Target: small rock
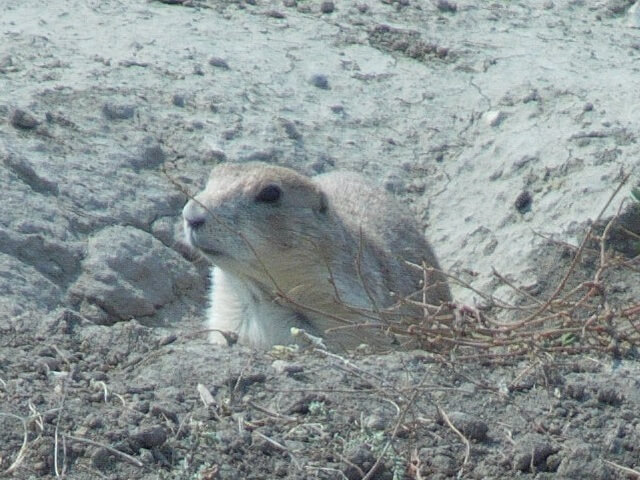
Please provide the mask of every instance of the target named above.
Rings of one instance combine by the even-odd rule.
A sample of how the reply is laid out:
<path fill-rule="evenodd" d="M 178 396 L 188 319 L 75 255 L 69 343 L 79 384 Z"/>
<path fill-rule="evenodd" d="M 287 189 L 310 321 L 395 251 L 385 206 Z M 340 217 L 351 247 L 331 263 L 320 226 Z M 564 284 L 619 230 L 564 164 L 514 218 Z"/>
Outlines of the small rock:
<path fill-rule="evenodd" d="M 33 190 L 42 194 L 47 194 L 58 195 L 59 191 L 58 184 L 55 182 L 46 178 L 46 175 L 39 175 L 35 170 L 33 165 L 26 158 L 9 153 L 3 157 L 3 164 L 14 173 Z M 38 254 L 41 256 L 42 252 Z"/>
<path fill-rule="evenodd" d="M 297 5 L 297 0 L 283 0 L 283 4 L 284 6 L 289 8 L 296 7 Z"/>
<path fill-rule="evenodd" d="M 330 89 L 330 88 L 327 76 L 322 74 L 315 74 L 310 78 L 310 83 L 314 86 L 318 88 L 326 90 Z"/>
<path fill-rule="evenodd" d="M 331 1 L 323 1 L 320 7 L 320 11 L 324 14 L 326 14 L 333 13 L 335 6 L 333 2 Z"/>
<path fill-rule="evenodd" d="M 487 440 L 488 425 L 484 421 L 462 412 L 452 412 L 447 414 L 450 421 L 454 426 L 457 429 L 467 437 L 467 438 L 481 442 Z M 446 422 L 441 418 L 437 418 L 438 423 L 443 424 Z"/>
<path fill-rule="evenodd" d="M 130 435 L 129 440 L 133 447 L 137 450 L 141 448 L 150 449 L 154 447 L 157 447 L 165 443 L 167 439 L 167 434 L 164 428 L 159 426 L 149 428 L 137 431 Z"/>
<path fill-rule="evenodd" d="M 105 103 L 102 108 L 103 115 L 110 120 L 122 120 L 129 119 L 133 117 L 135 112 L 135 107 L 130 105 L 122 105 L 110 103 Z"/>
<path fill-rule="evenodd" d="M 594 106 L 591 102 L 587 102 L 583 107 L 583 111 L 586 112 L 592 111 L 594 107 Z"/>
<path fill-rule="evenodd" d="M 181 107 L 181 108 L 185 106 L 185 98 L 183 95 L 179 94 L 174 94 L 172 98 L 172 103 L 174 106 Z"/>
<path fill-rule="evenodd" d="M 152 139 L 148 139 L 141 148 L 139 154 L 131 160 L 132 165 L 136 170 L 142 168 L 154 168 L 164 163 L 166 159 L 166 155 L 159 143 L 155 143 Z"/>
<path fill-rule="evenodd" d="M 265 12 L 265 15 L 269 17 L 278 19 L 282 19 L 286 18 L 285 14 L 279 11 L 275 10 L 267 10 L 269 11 Z"/>
<path fill-rule="evenodd" d="M 226 69 L 226 70 L 230 69 L 229 65 L 228 65 L 227 61 L 219 57 L 213 57 L 209 59 L 209 64 L 212 66 L 219 68 Z"/>
<path fill-rule="evenodd" d="M 301 414 L 305 415 L 309 413 L 311 403 L 328 403 L 328 400 L 326 396 L 319 394 L 308 394 L 301 399 L 293 403 L 287 410 L 287 414 Z"/>
<path fill-rule="evenodd" d="M 457 9 L 457 4 L 449 1 L 447 0 L 438 0 L 436 3 L 436 7 L 442 12 L 456 13 Z"/>
<path fill-rule="evenodd" d="M 79 305 L 82 315 L 95 322 L 110 324 L 123 320 L 151 315 L 164 305 L 170 302 L 181 292 L 191 291 L 200 281 L 197 271 L 182 257 L 174 250 L 167 247 L 150 234 L 134 227 L 117 225 L 103 228 L 92 236 L 88 242 L 86 255 L 81 266 L 82 272 L 69 289 L 70 299 Z"/>
<path fill-rule="evenodd" d="M 543 470 L 546 466 L 546 462 L 547 458 L 559 450 L 547 443 L 537 443 L 539 444 L 521 446 L 519 449 L 521 453 L 517 454 L 514 460 L 514 469 L 523 472 L 530 472 L 532 464 L 537 470 Z"/>
<path fill-rule="evenodd" d="M 523 214 L 531 210 L 532 198 L 531 192 L 524 191 L 519 194 L 514 203 L 515 208 L 521 213 Z"/>
<path fill-rule="evenodd" d="M 11 125 L 17 128 L 28 130 L 36 128 L 40 122 L 31 114 L 21 109 L 15 109 L 11 114 L 10 121 Z"/>

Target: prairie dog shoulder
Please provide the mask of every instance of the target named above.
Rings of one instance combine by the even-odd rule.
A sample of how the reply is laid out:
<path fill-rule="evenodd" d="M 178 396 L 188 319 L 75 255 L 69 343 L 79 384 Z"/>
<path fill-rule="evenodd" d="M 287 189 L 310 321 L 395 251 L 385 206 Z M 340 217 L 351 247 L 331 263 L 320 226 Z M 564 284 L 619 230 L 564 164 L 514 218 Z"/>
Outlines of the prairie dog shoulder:
<path fill-rule="evenodd" d="M 235 331 L 243 342 L 266 347 L 276 344 L 291 343 L 290 328 L 295 326 L 324 337 L 330 347 L 353 347 L 364 341 L 374 329 L 326 332 L 347 322 L 368 323 L 377 321 L 362 312 L 390 306 L 393 302 L 392 291 L 401 296 L 419 291 L 422 275 L 405 264 L 404 259 L 420 264 L 423 260 L 437 269 L 439 265 L 428 242 L 393 197 L 357 173 L 340 171 L 308 177 L 287 168 L 256 162 L 241 164 L 224 164 L 214 168 L 205 189 L 186 205 L 183 212 L 185 234 L 189 242 L 213 263 L 211 301 L 208 319 L 209 328 Z M 449 290 L 442 276 L 435 272 L 428 280 L 427 300 L 435 304 L 450 300 Z M 214 331 L 211 341 L 221 340 Z"/>

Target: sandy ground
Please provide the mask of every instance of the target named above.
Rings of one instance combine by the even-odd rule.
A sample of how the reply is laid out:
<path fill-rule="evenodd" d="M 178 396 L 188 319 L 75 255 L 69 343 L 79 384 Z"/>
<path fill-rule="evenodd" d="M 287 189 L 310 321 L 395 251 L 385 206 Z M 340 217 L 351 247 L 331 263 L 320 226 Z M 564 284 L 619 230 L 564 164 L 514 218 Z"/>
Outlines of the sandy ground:
<path fill-rule="evenodd" d="M 632 1 L 426 2 L 402 1 L 192 1 L 186 5 L 112 0 L 4 1 L 0 6 L 0 293 L 0 472 L 10 471 L 15 478 L 321 478 L 633 478 L 640 465 L 640 392 L 638 359 L 579 355 L 549 362 L 460 365 L 444 363 L 422 352 L 353 358 L 349 363 L 314 352 L 263 352 L 209 346 L 199 334 L 205 303 L 206 267 L 180 245 L 180 211 L 187 198 L 165 176 L 164 168 L 191 192 L 197 192 L 215 162 L 257 159 L 291 166 L 309 174 L 336 169 L 360 170 L 396 194 L 418 218 L 446 270 L 482 291 L 510 301 L 514 291 L 496 279 L 493 268 L 522 286 L 548 287 L 567 265 L 536 232 L 575 245 L 626 174 L 633 175 L 606 213 L 612 215 L 637 182 L 640 163 L 638 96 L 640 89 L 640 7 Z M 615 291 L 622 303 L 638 299 L 638 278 L 630 274 L 615 279 Z M 453 285 L 455 298 L 472 305 L 481 301 L 472 290 Z M 469 449 L 444 418 L 470 439 Z"/>

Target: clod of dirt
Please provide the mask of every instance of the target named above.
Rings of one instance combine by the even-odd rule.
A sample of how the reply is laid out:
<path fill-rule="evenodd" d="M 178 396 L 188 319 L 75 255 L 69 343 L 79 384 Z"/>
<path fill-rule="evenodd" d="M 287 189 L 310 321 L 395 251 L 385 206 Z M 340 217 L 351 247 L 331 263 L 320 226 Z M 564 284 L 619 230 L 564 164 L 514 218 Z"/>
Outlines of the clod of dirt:
<path fill-rule="evenodd" d="M 613 406 L 617 406 L 621 405 L 624 400 L 624 398 L 619 392 L 614 389 L 602 389 L 598 391 L 597 398 L 599 402 L 607 404 Z"/>
<path fill-rule="evenodd" d="M 350 480 L 360 480 L 371 471 L 376 463 L 377 459 L 367 444 L 359 444 L 347 452 L 346 458 L 348 462 L 347 467 L 343 470 L 343 474 Z M 391 480 L 392 477 L 391 472 L 387 471 L 383 463 L 381 461 L 375 468 L 373 475 L 368 478 L 379 480 Z"/>
<path fill-rule="evenodd" d="M 514 469 L 523 472 L 546 471 L 546 461 L 549 456 L 557 452 L 559 450 L 548 443 L 537 443 L 533 445 L 525 443 L 525 444 L 518 447 L 521 453 L 516 454 L 514 461 Z"/>
<path fill-rule="evenodd" d="M 150 449 L 161 445 L 165 443 L 167 439 L 167 432 L 163 427 L 157 426 L 155 427 L 139 430 L 131 434 L 129 441 L 132 447 L 136 450 L 141 448 Z"/>
<path fill-rule="evenodd" d="M 612 473 L 611 469 L 604 464 L 602 460 L 593 453 L 593 449 L 587 445 L 583 445 L 575 448 L 568 452 L 564 452 L 564 456 L 557 470 L 556 474 L 558 478 L 575 479 L 604 480 L 612 480 L 617 478 L 621 478 L 618 473 Z"/>
<path fill-rule="evenodd" d="M 457 429 L 468 438 L 481 442 L 487 440 L 488 425 L 483 421 L 465 413 L 461 412 L 452 412 L 447 414 L 449 419 L 456 429 Z M 445 424 L 444 419 L 439 416 L 437 420 L 439 424 Z"/>
<path fill-rule="evenodd" d="M 439 11 L 443 12 L 454 13 L 457 11 L 457 4 L 453 2 L 451 2 L 447 0 L 438 0 L 436 3 L 436 7 L 437 7 Z"/>
<path fill-rule="evenodd" d="M 419 450 L 416 458 L 417 462 L 416 467 L 421 478 L 430 478 L 434 477 L 441 478 L 453 478 L 459 470 L 459 461 L 453 457 L 450 449 L 443 447 L 435 448 L 423 448 Z"/>
<path fill-rule="evenodd" d="M 116 462 L 116 458 L 112 452 L 105 448 L 100 448 L 95 451 L 91 457 L 91 463 L 93 467 L 101 471 L 104 471 L 113 468 Z"/>
<path fill-rule="evenodd" d="M 131 105 L 118 104 L 110 103 L 105 103 L 102 108 L 102 112 L 105 117 L 109 120 L 123 120 L 130 119 L 134 116 L 135 110 L 135 106 Z"/>

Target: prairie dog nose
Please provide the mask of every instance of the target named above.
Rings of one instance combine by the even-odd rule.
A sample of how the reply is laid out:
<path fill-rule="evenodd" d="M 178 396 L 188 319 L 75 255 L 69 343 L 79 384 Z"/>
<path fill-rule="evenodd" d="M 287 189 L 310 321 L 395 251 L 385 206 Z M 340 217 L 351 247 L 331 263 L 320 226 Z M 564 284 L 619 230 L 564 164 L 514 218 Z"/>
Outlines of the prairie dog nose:
<path fill-rule="evenodd" d="M 185 206 L 183 210 L 183 218 L 186 223 L 190 228 L 195 230 L 203 226 L 206 222 L 207 213 L 205 209 L 196 202 L 190 200 Z"/>

